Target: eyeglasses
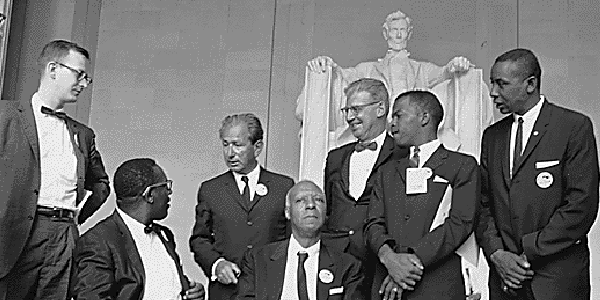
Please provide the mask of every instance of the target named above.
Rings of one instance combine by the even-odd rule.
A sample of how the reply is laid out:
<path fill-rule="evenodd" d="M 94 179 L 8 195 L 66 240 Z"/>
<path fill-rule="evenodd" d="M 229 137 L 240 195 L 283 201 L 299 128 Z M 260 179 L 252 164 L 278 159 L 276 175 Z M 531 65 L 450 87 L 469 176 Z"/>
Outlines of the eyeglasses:
<path fill-rule="evenodd" d="M 376 104 L 380 103 L 382 101 L 375 101 L 377 102 L 373 102 L 365 104 L 350 106 L 345 107 L 341 108 L 342 113 L 344 113 L 344 115 L 348 115 L 350 111 L 351 112 L 354 114 L 357 114 L 363 111 L 366 107 Z"/>
<path fill-rule="evenodd" d="M 85 71 L 81 71 L 64 64 L 58 62 L 54 62 L 57 64 L 61 66 L 66 68 L 76 74 L 77 74 L 77 79 L 79 82 L 83 80 L 88 84 L 88 85 L 92 83 L 92 78 L 88 76 L 88 75 Z"/>
<path fill-rule="evenodd" d="M 165 186 L 170 193 L 172 190 L 172 180 L 166 180 L 168 181 L 153 184 L 145 188 L 142 194 L 140 195 L 143 197 L 147 197 L 152 189 Z"/>

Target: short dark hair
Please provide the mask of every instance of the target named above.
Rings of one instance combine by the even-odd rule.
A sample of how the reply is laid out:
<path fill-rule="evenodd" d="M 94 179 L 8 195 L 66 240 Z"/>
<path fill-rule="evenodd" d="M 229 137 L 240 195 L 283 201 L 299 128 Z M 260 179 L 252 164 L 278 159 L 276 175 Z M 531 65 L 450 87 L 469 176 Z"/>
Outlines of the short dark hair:
<path fill-rule="evenodd" d="M 125 161 L 118 167 L 114 175 L 113 183 L 117 201 L 126 198 L 138 196 L 143 192 L 146 187 L 158 182 L 160 178 L 154 168 L 158 166 L 154 160 L 149 158 L 136 158 Z"/>
<path fill-rule="evenodd" d="M 42 69 L 50 62 L 54 61 L 58 61 L 67 56 L 71 53 L 71 50 L 78 52 L 82 55 L 88 60 L 90 59 L 89 52 L 84 48 L 80 46 L 76 43 L 64 40 L 53 40 L 45 45 L 38 59 L 38 62 Z"/>
<path fill-rule="evenodd" d="M 251 113 L 245 113 L 243 114 L 237 114 L 226 116 L 219 131 L 219 138 L 222 138 L 225 129 L 232 126 L 242 124 L 246 124 L 249 135 L 249 139 L 252 144 L 256 143 L 258 141 L 263 139 L 264 132 L 259 118 Z"/>
<path fill-rule="evenodd" d="M 408 97 L 409 105 L 414 107 L 418 107 L 421 111 L 426 112 L 430 115 L 433 121 L 436 129 L 442 121 L 444 116 L 444 111 L 442 106 L 436 95 L 428 91 L 414 90 L 412 91 L 408 91 L 401 94 L 395 99 L 396 102 L 400 101 L 400 99 L 404 97 Z"/>
<path fill-rule="evenodd" d="M 382 101 L 384 104 L 386 117 L 389 110 L 389 96 L 388 91 L 385 85 L 381 80 L 370 78 L 361 78 L 349 84 L 344 90 L 344 94 L 349 97 L 360 92 L 367 92 L 370 94 L 374 101 Z"/>
<path fill-rule="evenodd" d="M 523 78 L 526 78 L 530 76 L 534 76 L 538 82 L 538 89 L 540 88 L 541 82 L 541 67 L 538 59 L 532 51 L 528 49 L 516 48 L 508 51 L 496 58 L 495 63 L 504 62 L 512 62 L 518 64 L 520 69 L 522 73 Z"/>

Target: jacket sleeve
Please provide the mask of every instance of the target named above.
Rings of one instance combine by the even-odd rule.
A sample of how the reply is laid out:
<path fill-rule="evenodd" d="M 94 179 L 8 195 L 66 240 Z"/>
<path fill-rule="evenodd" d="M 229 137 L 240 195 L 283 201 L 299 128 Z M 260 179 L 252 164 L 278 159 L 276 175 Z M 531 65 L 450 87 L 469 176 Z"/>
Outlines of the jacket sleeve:
<path fill-rule="evenodd" d="M 196 218 L 191 237 L 189 241 L 191 250 L 193 251 L 195 261 L 200 265 L 206 276 L 210 278 L 212 274 L 212 265 L 222 254 L 217 251 L 215 247 L 215 242 L 213 230 L 213 226 L 212 211 L 206 186 L 203 183 L 198 192 L 196 210 Z"/>
<path fill-rule="evenodd" d="M 109 178 L 106 172 L 100 153 L 97 151 L 95 143 L 95 135 L 92 129 L 86 128 L 86 135 L 85 142 L 88 149 L 87 165 L 85 181 L 85 189 L 91 191 L 92 193 L 85 202 L 78 216 L 78 223 L 82 224 L 98 210 L 106 201 L 110 193 Z"/>
<path fill-rule="evenodd" d="M 117 283 L 114 276 L 114 270 L 115 266 L 113 262 L 110 248 L 103 237 L 94 234 L 90 232 L 78 240 L 74 260 L 74 272 L 72 289 L 73 299 L 78 300 L 95 300 L 112 299 L 114 287 Z"/>

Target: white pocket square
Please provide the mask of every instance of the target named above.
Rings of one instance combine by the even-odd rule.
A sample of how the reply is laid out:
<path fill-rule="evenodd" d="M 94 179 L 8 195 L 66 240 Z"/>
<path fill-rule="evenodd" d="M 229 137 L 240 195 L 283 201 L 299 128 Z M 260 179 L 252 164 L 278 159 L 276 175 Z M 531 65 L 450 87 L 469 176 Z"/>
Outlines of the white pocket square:
<path fill-rule="evenodd" d="M 444 183 L 448 183 L 448 180 L 445 179 L 437 175 L 436 174 L 433 180 L 433 182 Z"/>
<path fill-rule="evenodd" d="M 329 291 L 329 295 L 331 296 L 333 295 L 342 294 L 344 290 L 344 287 L 342 286 L 339 287 L 330 289 Z"/>
<path fill-rule="evenodd" d="M 537 169 L 546 168 L 558 165 L 559 164 L 559 160 L 553 160 L 551 161 L 539 161 L 535 163 L 535 168 Z"/>

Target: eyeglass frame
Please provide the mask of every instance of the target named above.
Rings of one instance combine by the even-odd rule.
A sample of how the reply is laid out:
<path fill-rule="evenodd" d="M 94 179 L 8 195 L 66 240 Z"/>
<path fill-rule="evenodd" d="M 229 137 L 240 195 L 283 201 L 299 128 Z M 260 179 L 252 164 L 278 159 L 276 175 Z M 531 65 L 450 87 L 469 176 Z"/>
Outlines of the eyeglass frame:
<path fill-rule="evenodd" d="M 164 186 L 166 186 L 167 190 L 170 192 L 172 191 L 172 187 L 173 181 L 171 180 L 167 180 L 167 181 L 156 183 L 149 186 L 145 188 L 143 192 L 141 194 L 142 197 L 148 197 L 149 194 L 152 189 Z"/>
<path fill-rule="evenodd" d="M 351 106 L 347 106 L 340 109 L 344 115 L 348 115 L 349 111 L 352 111 L 354 115 L 358 114 L 363 111 L 363 109 L 367 107 L 375 104 L 379 104 L 381 101 L 382 100 L 378 101 L 372 102 L 369 103 Z"/>
<path fill-rule="evenodd" d="M 85 71 L 79 70 L 62 63 L 54 61 L 54 63 L 66 68 L 71 71 L 77 74 L 77 78 L 78 82 L 82 82 L 80 81 L 85 80 L 86 84 L 88 85 L 92 84 L 93 80 L 92 79 Z"/>

